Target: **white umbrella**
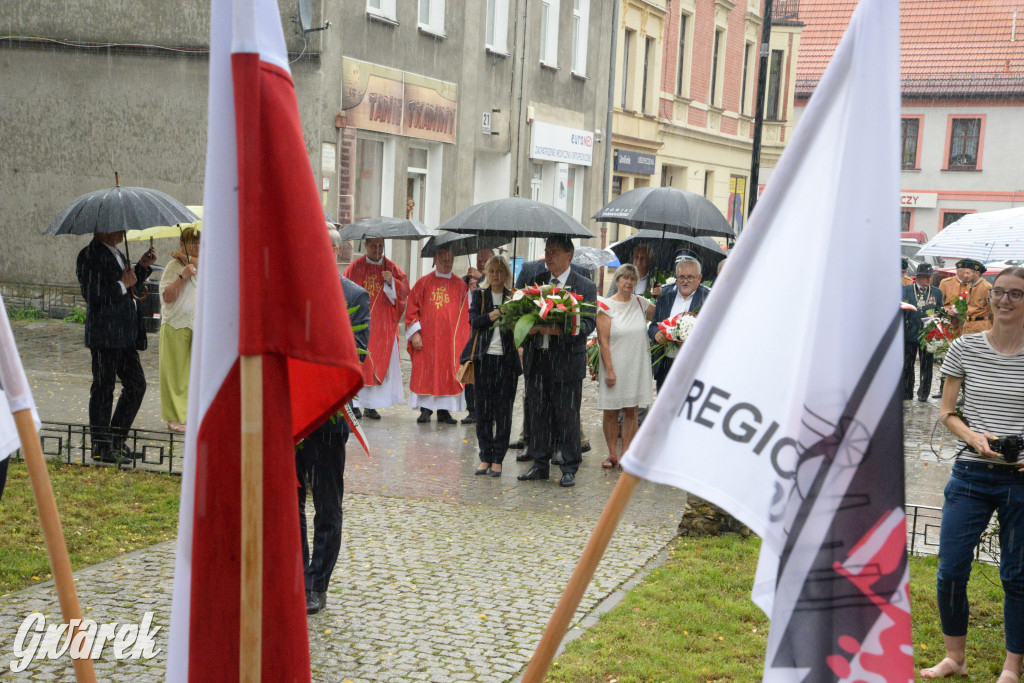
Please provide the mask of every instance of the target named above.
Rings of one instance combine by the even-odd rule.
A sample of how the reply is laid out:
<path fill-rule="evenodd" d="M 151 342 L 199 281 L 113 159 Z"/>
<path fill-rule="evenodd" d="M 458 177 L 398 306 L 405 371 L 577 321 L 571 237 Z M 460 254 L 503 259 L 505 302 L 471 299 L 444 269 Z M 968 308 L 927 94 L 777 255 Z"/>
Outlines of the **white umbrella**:
<path fill-rule="evenodd" d="M 923 247 L 915 256 L 932 255 L 965 258 L 975 258 L 982 261 L 1024 259 L 1024 207 L 972 214 L 966 215 L 942 230 Z"/>

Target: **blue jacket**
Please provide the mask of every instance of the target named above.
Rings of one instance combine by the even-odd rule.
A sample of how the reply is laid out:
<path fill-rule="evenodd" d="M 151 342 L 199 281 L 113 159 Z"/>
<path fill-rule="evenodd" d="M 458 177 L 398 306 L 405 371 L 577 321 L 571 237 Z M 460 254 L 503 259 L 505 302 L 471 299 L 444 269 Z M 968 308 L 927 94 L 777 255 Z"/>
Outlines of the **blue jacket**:
<path fill-rule="evenodd" d="M 662 286 L 662 293 L 656 302 L 653 317 L 648 329 L 649 340 L 654 343 L 659 323 L 670 317 L 671 310 L 677 293 L 677 284 Z M 709 288 L 700 284 L 693 295 L 693 299 L 689 313 L 698 314 L 710 292 Z"/>
<path fill-rule="evenodd" d="M 581 323 L 579 333 L 575 335 L 549 335 L 549 347 L 547 351 L 539 351 L 543 335 L 530 335 L 523 344 L 524 354 L 523 359 L 525 370 L 529 373 L 536 354 L 541 353 L 552 354 L 555 367 L 562 369 L 556 381 L 582 381 L 586 375 L 586 346 L 588 336 L 594 331 L 596 324 L 596 309 L 597 287 L 590 279 L 571 271 L 566 281 L 566 289 L 583 297 L 583 302 L 591 305 L 581 317 Z M 544 270 L 528 284 L 548 284 L 552 277 L 550 272 Z"/>

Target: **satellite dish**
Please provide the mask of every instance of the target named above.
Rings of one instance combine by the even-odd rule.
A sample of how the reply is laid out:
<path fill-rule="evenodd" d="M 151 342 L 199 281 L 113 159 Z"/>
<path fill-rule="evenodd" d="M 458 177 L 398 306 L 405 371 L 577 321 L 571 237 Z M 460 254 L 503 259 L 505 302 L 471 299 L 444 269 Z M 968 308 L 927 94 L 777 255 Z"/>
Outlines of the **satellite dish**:
<path fill-rule="evenodd" d="M 312 17 L 313 13 L 312 8 L 312 0 L 297 0 L 298 8 L 298 21 L 303 35 L 312 29 Z"/>

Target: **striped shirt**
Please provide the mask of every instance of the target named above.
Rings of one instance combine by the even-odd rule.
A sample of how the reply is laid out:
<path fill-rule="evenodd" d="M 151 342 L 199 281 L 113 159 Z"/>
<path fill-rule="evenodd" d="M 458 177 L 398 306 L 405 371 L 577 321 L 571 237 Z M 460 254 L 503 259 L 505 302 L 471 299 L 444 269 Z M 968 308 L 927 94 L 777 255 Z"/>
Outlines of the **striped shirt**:
<path fill-rule="evenodd" d="M 988 433 L 1001 437 L 1011 435 L 1024 435 L 1024 350 L 1011 354 L 1002 354 L 991 347 L 986 332 L 962 335 L 950 345 L 941 370 L 943 374 L 964 379 L 964 398 L 963 415 L 972 430 L 979 433 Z M 995 464 L 1005 464 L 1002 459 L 983 458 L 971 451 L 965 449 L 957 459 Z M 967 443 L 958 439 L 960 447 L 965 448 Z"/>

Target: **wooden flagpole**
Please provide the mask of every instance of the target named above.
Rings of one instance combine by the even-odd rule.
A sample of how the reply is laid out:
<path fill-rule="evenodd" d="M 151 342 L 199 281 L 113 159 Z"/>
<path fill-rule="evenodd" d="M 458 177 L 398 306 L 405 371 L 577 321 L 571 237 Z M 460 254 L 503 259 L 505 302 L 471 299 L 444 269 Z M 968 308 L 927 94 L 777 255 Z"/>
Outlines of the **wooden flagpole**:
<path fill-rule="evenodd" d="M 565 590 L 546 628 L 522 679 L 523 683 L 541 683 L 545 676 L 572 619 L 603 555 L 620 518 L 640 478 L 623 472 L 620 476 L 589 540 L 572 574 Z"/>
<path fill-rule="evenodd" d="M 263 416 L 262 355 L 243 355 L 240 359 L 241 431 L 241 579 L 240 604 L 239 679 L 241 683 L 258 683 L 261 678 L 262 652 L 262 589 L 263 567 Z"/>
<path fill-rule="evenodd" d="M 64 622 L 69 624 L 72 619 L 82 620 L 82 615 L 61 523 L 56 505 L 50 480 L 43 456 L 39 437 L 30 409 L 15 411 L 13 415 L 25 457 L 25 461 L 40 518 L 42 532 L 48 552 L 51 571 L 56 588 Z M 80 683 L 96 683 L 96 677 L 92 660 L 87 658 L 73 658 L 73 663 L 76 679 Z M 92 646 L 87 633 L 83 633 L 83 651 L 90 651 Z M 68 635 L 69 643 L 81 630 L 74 627 Z"/>

